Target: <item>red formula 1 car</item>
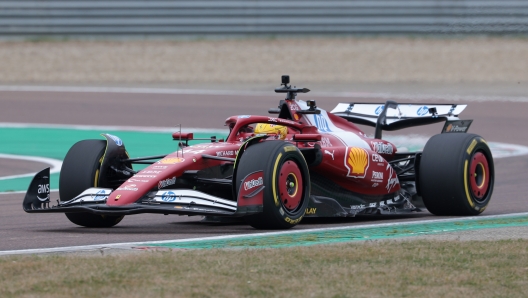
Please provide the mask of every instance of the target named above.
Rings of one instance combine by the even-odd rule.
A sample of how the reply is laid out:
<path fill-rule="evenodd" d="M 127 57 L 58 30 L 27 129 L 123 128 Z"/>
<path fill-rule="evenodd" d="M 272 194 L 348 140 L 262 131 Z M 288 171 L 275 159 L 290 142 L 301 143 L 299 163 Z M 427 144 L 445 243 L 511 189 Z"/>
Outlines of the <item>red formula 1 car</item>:
<path fill-rule="evenodd" d="M 212 216 L 217 217 L 240 217 L 253 227 L 264 229 L 284 229 L 293 227 L 305 217 L 349 217 L 361 214 L 397 214 L 413 212 L 425 208 L 435 215 L 477 215 L 484 211 L 491 198 L 494 182 L 494 166 L 491 152 L 485 140 L 480 136 L 466 133 L 472 120 L 459 120 L 457 116 L 467 105 L 445 105 L 401 104 L 391 101 L 381 104 L 348 103 L 339 105 L 331 112 L 318 109 L 314 100 L 304 101 L 296 99 L 297 93 L 307 93 L 308 89 L 290 87 L 288 76 L 283 76 L 281 86 L 274 91 L 287 94 L 285 100 L 281 100 L 278 108 L 268 110 L 277 117 L 246 115 L 232 116 L 225 120 L 230 132 L 226 140 L 211 138 L 209 143 L 188 145 L 188 141 L 193 139 L 193 133 L 173 133 L 173 139 L 179 141 L 179 150 L 168 155 L 137 158 L 130 158 L 121 139 L 113 135 L 103 134 L 106 140 L 85 140 L 74 144 L 65 157 L 60 176 L 58 205 L 50 206 L 49 168 L 38 173 L 33 179 L 23 202 L 24 211 L 31 213 L 62 212 L 75 224 L 88 227 L 108 227 L 116 225 L 126 214 L 150 213 Z M 397 152 L 395 145 L 381 138 L 383 130 L 393 130 L 445 121 L 443 132 L 430 138 L 422 152 Z M 375 126 L 375 138 L 369 137 L 353 123 Z M 133 170 L 133 164 L 150 164 L 138 172 Z"/>

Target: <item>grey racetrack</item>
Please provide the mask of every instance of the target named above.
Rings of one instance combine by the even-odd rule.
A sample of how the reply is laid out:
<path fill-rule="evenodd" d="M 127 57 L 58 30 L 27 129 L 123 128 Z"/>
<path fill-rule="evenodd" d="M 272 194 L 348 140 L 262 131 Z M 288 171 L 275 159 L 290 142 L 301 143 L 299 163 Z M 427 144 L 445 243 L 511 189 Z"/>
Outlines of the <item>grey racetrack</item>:
<path fill-rule="evenodd" d="M 180 124 L 184 127 L 224 129 L 223 122 L 228 116 L 243 114 L 267 114 L 267 109 L 276 107 L 282 96 L 271 92 L 269 96 L 165 94 L 49 92 L 14 92 L 0 91 L 0 122 L 70 124 L 103 125 L 156 126 L 168 127 Z M 93 229 L 78 227 L 69 222 L 63 214 L 27 214 L 22 211 L 21 203 L 24 194 L 0 194 L 0 250 L 8 250 L 154 240 L 162 240 L 261 232 L 239 222 L 229 223 L 213 223 L 201 221 L 201 217 L 150 215 L 138 215 L 128 216 L 116 227 L 108 229 Z M 528 132 L 526 128 L 528 102 L 517 102 L 482 101 L 471 102 L 461 118 L 475 119 L 470 131 L 481 135 L 489 141 L 517 144 L 528 146 Z M 496 178 L 494 193 L 490 205 L 484 214 L 489 215 L 522 212 L 528 212 L 528 185 L 527 181 L 528 155 L 495 160 Z M 296 229 L 401 221 L 421 219 L 439 219 L 426 211 L 405 217 L 363 218 L 305 220 Z M 330 109 L 340 102 L 382 102 L 386 99 L 369 98 L 365 99 L 303 95 L 302 99 L 316 99 L 319 107 Z M 32 170 L 41 166 L 24 162 L 18 166 L 11 161 L 0 160 L 0 175 L 18 174 L 28 169 Z M 404 132 L 431 135 L 440 131 L 441 127 L 437 125 L 408 130 Z M 372 128 L 364 128 L 367 132 L 372 133 Z M 417 99 L 405 100 L 411 102 Z M 58 196 L 52 193 L 52 198 Z M 441 103 L 446 101 L 436 100 Z"/>

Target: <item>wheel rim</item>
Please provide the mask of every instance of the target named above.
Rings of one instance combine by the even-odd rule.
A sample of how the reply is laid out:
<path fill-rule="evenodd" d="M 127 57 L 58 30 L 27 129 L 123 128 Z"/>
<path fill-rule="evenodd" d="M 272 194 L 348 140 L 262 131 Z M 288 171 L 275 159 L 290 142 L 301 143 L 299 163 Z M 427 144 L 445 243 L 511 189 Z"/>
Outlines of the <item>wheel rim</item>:
<path fill-rule="evenodd" d="M 300 205 L 302 200 L 302 175 L 300 170 L 297 164 L 293 160 L 288 160 L 281 167 L 278 181 L 279 189 L 279 193 L 282 204 L 287 211 L 293 211 L 297 209 Z"/>
<path fill-rule="evenodd" d="M 488 188 L 490 180 L 490 174 L 489 165 L 486 156 L 481 152 L 477 152 L 471 157 L 470 170 L 469 168 L 471 190 L 473 194 L 477 201 L 479 201 L 483 199 L 487 193 Z"/>

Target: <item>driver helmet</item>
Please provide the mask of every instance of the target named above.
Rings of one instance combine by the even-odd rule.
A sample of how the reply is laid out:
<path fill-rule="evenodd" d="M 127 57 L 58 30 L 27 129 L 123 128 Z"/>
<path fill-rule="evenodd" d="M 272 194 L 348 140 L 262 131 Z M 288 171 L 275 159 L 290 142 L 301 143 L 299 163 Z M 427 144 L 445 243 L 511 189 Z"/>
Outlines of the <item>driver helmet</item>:
<path fill-rule="evenodd" d="M 276 139 L 280 139 L 283 140 L 285 139 L 288 132 L 288 130 L 286 126 L 272 124 L 264 123 L 258 123 L 255 128 L 254 131 L 255 134 L 267 134 L 268 136 L 272 136 Z"/>

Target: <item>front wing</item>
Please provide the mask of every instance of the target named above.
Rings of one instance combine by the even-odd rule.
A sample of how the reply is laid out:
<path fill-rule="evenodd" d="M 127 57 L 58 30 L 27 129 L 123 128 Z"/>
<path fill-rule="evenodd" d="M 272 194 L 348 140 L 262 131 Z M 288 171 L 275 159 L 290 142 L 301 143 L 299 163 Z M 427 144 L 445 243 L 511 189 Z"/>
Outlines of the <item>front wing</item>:
<path fill-rule="evenodd" d="M 36 174 L 30 185 L 23 202 L 24 211 L 30 213 L 70 213 L 87 212 L 102 215 L 127 215 L 145 213 L 172 214 L 188 215 L 241 216 L 262 212 L 262 205 L 238 206 L 237 202 L 214 196 L 198 191 L 187 189 L 165 189 L 161 191 L 152 191 L 148 193 L 135 203 L 124 206 L 107 206 L 106 201 L 113 190 L 106 188 L 89 188 L 70 201 L 57 201 L 56 205 L 51 205 L 50 194 L 49 167 Z"/>

